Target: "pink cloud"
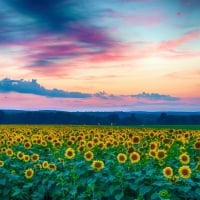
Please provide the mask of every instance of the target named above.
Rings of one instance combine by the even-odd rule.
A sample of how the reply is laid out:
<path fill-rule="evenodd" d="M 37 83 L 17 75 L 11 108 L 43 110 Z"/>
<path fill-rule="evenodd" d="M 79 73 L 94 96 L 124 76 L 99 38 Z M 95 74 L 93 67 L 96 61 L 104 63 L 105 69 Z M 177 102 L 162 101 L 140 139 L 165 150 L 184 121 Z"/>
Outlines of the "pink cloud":
<path fill-rule="evenodd" d="M 192 58 L 191 59 L 196 57 L 200 57 L 200 51 L 195 51 L 187 50 L 189 51 L 182 50 L 178 50 L 170 49 L 172 50 L 168 50 L 167 54 L 164 55 L 165 58 L 172 59 L 188 59 Z"/>
<path fill-rule="evenodd" d="M 160 49 L 162 50 L 166 50 L 175 48 L 181 46 L 181 45 L 196 39 L 199 39 L 200 37 L 200 30 L 196 30 L 194 31 L 188 32 L 182 36 L 178 38 L 166 41 L 161 43 L 160 45 Z"/>
<path fill-rule="evenodd" d="M 156 101 L 149 99 L 141 99 L 133 98 L 128 95 L 126 96 L 121 95 L 120 99 L 114 98 L 106 99 L 98 98 L 94 96 L 90 98 L 86 99 L 74 99 L 70 98 L 66 99 L 58 98 L 48 98 L 40 96 L 28 94 L 8 93 L 4 94 L 0 93 L 0 109 L 17 109 L 40 110 L 47 109 L 54 110 L 81 111 L 102 110 L 106 111 L 107 110 L 144 110 L 148 111 L 157 110 L 178 110 L 182 111 L 185 110 L 192 111 L 196 111 L 200 110 L 200 98 L 184 98 L 178 101 L 173 101 L 167 102 L 162 100 Z"/>

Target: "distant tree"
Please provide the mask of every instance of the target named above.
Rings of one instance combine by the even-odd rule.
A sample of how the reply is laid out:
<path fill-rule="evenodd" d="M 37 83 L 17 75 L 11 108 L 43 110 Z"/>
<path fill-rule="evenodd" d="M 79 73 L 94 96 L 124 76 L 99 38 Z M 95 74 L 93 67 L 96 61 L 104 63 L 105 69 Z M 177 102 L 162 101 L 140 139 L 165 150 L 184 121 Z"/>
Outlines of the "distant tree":
<path fill-rule="evenodd" d="M 119 123 L 120 121 L 118 114 L 114 113 L 112 113 L 108 115 L 107 118 L 107 122 L 110 124 L 115 125 Z"/>
<path fill-rule="evenodd" d="M 5 120 L 5 115 L 4 111 L 0 110 L 0 123 L 3 123 Z"/>
<path fill-rule="evenodd" d="M 161 113 L 157 121 L 157 124 L 165 124 L 167 120 L 167 114 L 165 113 Z"/>

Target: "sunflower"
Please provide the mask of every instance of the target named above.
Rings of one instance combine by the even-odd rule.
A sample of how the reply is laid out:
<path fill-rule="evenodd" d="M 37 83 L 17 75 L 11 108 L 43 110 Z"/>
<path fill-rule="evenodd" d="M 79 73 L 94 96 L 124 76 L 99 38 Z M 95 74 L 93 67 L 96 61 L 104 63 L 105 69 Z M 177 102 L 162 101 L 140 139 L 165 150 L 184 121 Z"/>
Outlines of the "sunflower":
<path fill-rule="evenodd" d="M 100 141 L 98 144 L 98 147 L 101 149 L 105 149 L 105 145 L 104 142 Z"/>
<path fill-rule="evenodd" d="M 164 149 L 166 151 L 168 151 L 171 146 L 170 144 L 165 144 Z"/>
<path fill-rule="evenodd" d="M 133 152 L 131 153 L 129 158 L 130 158 L 131 163 L 136 163 L 140 161 L 140 154 L 136 152 Z"/>
<path fill-rule="evenodd" d="M 91 161 L 93 159 L 94 155 L 92 151 L 87 151 L 86 153 L 85 151 L 84 157 L 86 161 Z"/>
<path fill-rule="evenodd" d="M 186 178 L 190 178 L 192 172 L 191 171 L 190 167 L 185 165 L 186 166 L 181 166 L 178 171 L 180 176 L 183 178 L 188 179 Z"/>
<path fill-rule="evenodd" d="M 186 153 L 184 153 L 179 156 L 179 161 L 183 164 L 188 164 L 190 162 L 190 158 L 188 154 Z"/>
<path fill-rule="evenodd" d="M 53 138 L 53 136 L 51 135 L 49 135 L 45 137 L 48 142 L 51 142 Z"/>
<path fill-rule="evenodd" d="M 150 150 L 149 153 L 150 156 L 155 157 L 156 157 L 156 151 L 154 150 Z"/>
<path fill-rule="evenodd" d="M 86 141 L 83 139 L 79 141 L 79 143 L 81 146 L 85 146 L 86 145 Z"/>
<path fill-rule="evenodd" d="M 163 159 L 166 157 L 166 151 L 164 150 L 158 150 L 156 153 L 156 157 L 158 160 Z"/>
<path fill-rule="evenodd" d="M 30 156 L 25 154 L 24 153 L 23 159 L 25 162 L 29 162 L 30 160 Z"/>
<path fill-rule="evenodd" d="M 170 142 L 168 138 L 163 138 L 162 141 L 163 144 L 169 144 L 169 142 Z"/>
<path fill-rule="evenodd" d="M 166 189 L 164 189 L 159 192 L 159 196 L 163 199 L 169 199 L 170 195 Z"/>
<path fill-rule="evenodd" d="M 17 152 L 17 157 L 19 160 L 23 160 L 24 156 L 24 153 L 20 151 Z"/>
<path fill-rule="evenodd" d="M 119 142 L 116 140 L 113 141 L 113 146 L 116 147 L 119 145 Z"/>
<path fill-rule="evenodd" d="M 194 148 L 200 150 L 200 141 L 198 141 L 194 143 Z"/>
<path fill-rule="evenodd" d="M 39 159 L 39 155 L 35 153 L 31 155 L 31 159 L 33 162 L 37 162 Z"/>
<path fill-rule="evenodd" d="M 134 144 L 139 144 L 140 142 L 140 137 L 138 136 L 134 136 L 133 135 L 132 140 Z"/>
<path fill-rule="evenodd" d="M 18 143 L 22 141 L 21 140 L 20 136 L 16 136 L 16 140 Z"/>
<path fill-rule="evenodd" d="M 48 167 L 49 170 L 56 170 L 57 168 L 58 167 L 54 164 L 49 164 Z"/>
<path fill-rule="evenodd" d="M 103 169 L 104 167 L 104 162 L 99 160 L 94 160 L 91 165 L 92 169 L 95 171 L 99 171 Z"/>
<path fill-rule="evenodd" d="M 74 141 L 72 140 L 68 140 L 67 143 L 68 146 L 72 146 L 74 143 Z"/>
<path fill-rule="evenodd" d="M 6 143 L 5 142 L 4 140 L 0 140 L 0 146 L 2 146 Z"/>
<path fill-rule="evenodd" d="M 4 161 L 0 161 L 0 167 L 3 167 L 4 165 Z"/>
<path fill-rule="evenodd" d="M 24 143 L 24 148 L 26 149 L 30 149 L 32 146 L 31 142 L 28 141 Z"/>
<path fill-rule="evenodd" d="M 87 146 L 90 150 L 91 149 L 95 146 L 94 145 L 93 141 L 88 141 Z"/>
<path fill-rule="evenodd" d="M 47 142 L 44 140 L 42 140 L 41 144 L 44 148 L 45 147 L 47 146 Z"/>
<path fill-rule="evenodd" d="M 127 159 L 127 158 L 126 154 L 122 153 L 120 153 L 117 155 L 117 159 L 119 163 L 125 163 Z"/>
<path fill-rule="evenodd" d="M 159 160 L 158 164 L 160 165 L 158 166 L 163 166 L 165 164 L 164 160 Z"/>
<path fill-rule="evenodd" d="M 25 172 L 25 176 L 27 179 L 31 179 L 32 178 L 34 174 L 34 170 L 32 168 L 28 168 Z"/>
<path fill-rule="evenodd" d="M 152 138 L 156 135 L 154 134 L 156 133 L 152 132 L 148 135 Z"/>
<path fill-rule="evenodd" d="M 108 148 L 112 146 L 112 142 L 108 140 L 108 141 L 105 142 L 105 148 Z"/>
<path fill-rule="evenodd" d="M 43 161 L 42 166 L 44 169 L 47 169 L 49 164 L 48 161 Z"/>
<path fill-rule="evenodd" d="M 84 151 L 85 149 L 85 147 L 81 145 L 80 145 L 77 147 L 77 151 L 80 153 Z"/>
<path fill-rule="evenodd" d="M 133 146 L 129 146 L 131 147 L 128 147 L 128 153 L 131 153 L 135 151 L 134 147 Z"/>
<path fill-rule="evenodd" d="M 178 181 L 179 177 L 177 176 L 173 176 L 169 179 L 171 183 L 176 183 Z"/>
<path fill-rule="evenodd" d="M 12 157 L 14 153 L 13 152 L 11 148 L 7 148 L 6 151 L 6 155 L 11 157 L 11 155 Z"/>
<path fill-rule="evenodd" d="M 41 169 L 42 167 L 42 165 L 38 163 L 33 165 L 35 166 L 34 167 L 38 169 Z"/>
<path fill-rule="evenodd" d="M 31 142 L 33 143 L 31 144 L 37 144 L 37 140 L 32 138 Z"/>
<path fill-rule="evenodd" d="M 65 157 L 68 159 L 73 159 L 75 157 L 75 153 L 74 149 L 70 148 L 67 148 L 65 152 Z"/>
<path fill-rule="evenodd" d="M 42 140 L 39 138 L 38 140 L 37 138 L 36 144 L 41 145 Z"/>
<path fill-rule="evenodd" d="M 60 163 L 64 164 L 64 159 L 60 157 L 58 159 Z"/>
<path fill-rule="evenodd" d="M 169 178 L 173 176 L 173 169 L 170 167 L 165 167 L 163 170 L 163 175 L 167 178 Z"/>
<path fill-rule="evenodd" d="M 98 137 L 94 137 L 93 139 L 93 143 L 96 144 L 98 144 L 99 140 L 99 138 Z"/>
<path fill-rule="evenodd" d="M 61 145 L 63 144 L 59 141 L 55 142 L 53 142 L 53 147 L 55 148 L 63 146 Z"/>
<path fill-rule="evenodd" d="M 151 150 L 155 150 L 158 146 L 159 145 L 155 142 L 151 142 L 150 144 L 150 148 Z"/>

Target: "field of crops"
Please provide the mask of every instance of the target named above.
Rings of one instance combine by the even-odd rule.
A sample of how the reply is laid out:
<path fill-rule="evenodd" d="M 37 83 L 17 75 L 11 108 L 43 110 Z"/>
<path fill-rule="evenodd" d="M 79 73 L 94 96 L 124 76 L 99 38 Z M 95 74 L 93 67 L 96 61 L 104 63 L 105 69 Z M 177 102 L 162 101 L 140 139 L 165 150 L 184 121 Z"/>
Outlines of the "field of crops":
<path fill-rule="evenodd" d="M 20 126 L 11 125 L 0 127 L 0 197 L 4 200 L 8 199 L 17 200 L 41 200 L 45 199 L 54 200 L 91 200 L 107 199 L 111 200 L 158 199 L 185 199 L 198 200 L 200 192 L 200 130 L 145 128 L 118 127 L 86 126 Z"/>

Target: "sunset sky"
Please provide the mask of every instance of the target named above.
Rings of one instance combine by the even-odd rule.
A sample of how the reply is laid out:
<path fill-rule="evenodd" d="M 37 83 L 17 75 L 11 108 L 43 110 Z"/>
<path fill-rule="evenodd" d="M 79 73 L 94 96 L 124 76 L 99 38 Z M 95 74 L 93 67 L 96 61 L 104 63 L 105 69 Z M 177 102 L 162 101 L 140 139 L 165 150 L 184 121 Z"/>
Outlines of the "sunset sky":
<path fill-rule="evenodd" d="M 82 111 L 200 111 L 200 0 L 195 0 L 0 0 L 0 109 L 51 110 Z"/>

